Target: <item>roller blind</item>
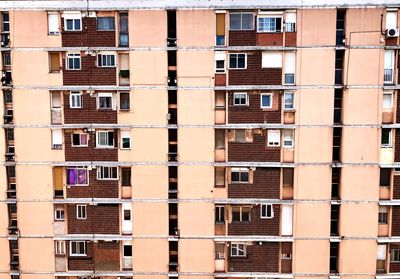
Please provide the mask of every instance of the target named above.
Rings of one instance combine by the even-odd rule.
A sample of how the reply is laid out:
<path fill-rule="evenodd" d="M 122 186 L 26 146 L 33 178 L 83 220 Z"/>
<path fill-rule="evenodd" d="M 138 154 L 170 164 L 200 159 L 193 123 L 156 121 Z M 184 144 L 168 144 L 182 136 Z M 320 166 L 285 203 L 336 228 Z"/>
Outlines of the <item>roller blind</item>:
<path fill-rule="evenodd" d="M 54 167 L 53 170 L 53 185 L 55 190 L 62 190 L 63 188 L 63 182 L 62 167 Z"/>
<path fill-rule="evenodd" d="M 282 205 L 282 235 L 292 235 L 292 206 L 290 205 Z"/>
<path fill-rule="evenodd" d="M 48 16 L 48 30 L 49 34 L 55 34 L 59 33 L 59 18 L 58 14 L 53 13 L 49 13 Z"/>
<path fill-rule="evenodd" d="M 386 29 L 393 29 L 397 28 L 397 11 L 387 11 L 386 16 Z"/>
<path fill-rule="evenodd" d="M 216 14 L 216 35 L 225 35 L 225 13 L 218 13 L 220 14 Z"/>
<path fill-rule="evenodd" d="M 295 72 L 295 52 L 286 52 L 285 55 L 285 73 L 289 73 L 294 74 Z"/>
<path fill-rule="evenodd" d="M 282 68 L 282 52 L 278 51 L 263 51 L 262 54 L 262 68 Z"/>

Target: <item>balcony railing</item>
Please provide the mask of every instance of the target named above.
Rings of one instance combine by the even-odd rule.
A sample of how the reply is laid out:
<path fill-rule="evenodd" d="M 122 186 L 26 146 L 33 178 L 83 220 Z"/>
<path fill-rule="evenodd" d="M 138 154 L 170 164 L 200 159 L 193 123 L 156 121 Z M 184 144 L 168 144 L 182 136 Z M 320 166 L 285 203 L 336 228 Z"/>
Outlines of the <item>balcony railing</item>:
<path fill-rule="evenodd" d="M 384 69 L 384 83 L 387 84 L 393 84 L 393 75 L 394 77 L 393 72 L 394 72 L 393 69 Z"/>

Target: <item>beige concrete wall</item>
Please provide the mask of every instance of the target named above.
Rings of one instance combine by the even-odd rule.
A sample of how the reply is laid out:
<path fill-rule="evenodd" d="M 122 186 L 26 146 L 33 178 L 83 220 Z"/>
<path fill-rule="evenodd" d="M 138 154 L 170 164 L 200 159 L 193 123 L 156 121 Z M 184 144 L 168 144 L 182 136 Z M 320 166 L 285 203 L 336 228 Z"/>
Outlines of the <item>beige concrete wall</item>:
<path fill-rule="evenodd" d="M 132 242 L 133 255 L 132 259 L 135 272 L 168 272 L 168 264 L 169 258 L 168 253 L 169 245 L 167 239 L 134 239 Z M 150 277 L 147 275 L 142 278 L 144 279 Z M 149 278 L 157 278 L 156 276 L 152 276 Z M 160 276 L 160 278 L 167 279 L 165 278 Z"/>
<path fill-rule="evenodd" d="M 62 73 L 53 73 L 49 74 L 49 67 L 48 52 L 36 50 L 37 51 L 12 51 L 12 74 L 13 84 L 16 86 L 28 85 L 31 86 L 39 85 L 46 86 L 53 86 L 62 85 Z"/>
<path fill-rule="evenodd" d="M 344 127 L 342 130 L 342 162 L 378 162 L 379 154 L 379 142 L 380 136 L 377 128 L 372 128 L 364 129 L 366 128 L 348 127 Z"/>
<path fill-rule="evenodd" d="M 177 66 L 178 86 L 212 86 L 214 85 L 215 61 L 215 55 L 214 51 L 196 50 L 197 51 L 187 50 L 181 50 L 177 52 Z"/>
<path fill-rule="evenodd" d="M 136 202 L 132 204 L 133 235 L 153 235 L 155 236 L 160 235 L 164 236 L 168 235 L 168 204 L 164 202 Z"/>
<path fill-rule="evenodd" d="M 22 268 L 22 271 L 43 272 L 55 272 L 54 247 L 54 241 L 49 238 L 20 238 L 19 243 L 19 250 L 20 264 Z M 40 257 L 36 256 L 36 257 L 31 255 L 40 255 Z"/>
<path fill-rule="evenodd" d="M 297 166 L 295 169 L 294 194 L 294 199 L 330 199 L 331 195 L 331 167 L 327 165 L 328 166 L 315 166 L 305 165 L 303 166 Z"/>
<path fill-rule="evenodd" d="M 332 129 L 327 127 L 299 127 L 296 132 L 296 137 L 295 162 L 303 162 L 322 163 L 326 163 L 331 162 L 332 158 Z"/>
<path fill-rule="evenodd" d="M 296 113 L 296 124 L 316 124 L 323 125 L 321 124 L 330 125 L 333 123 L 334 95 L 334 89 L 302 89 L 296 91 L 295 103 Z M 326 84 L 330 84 L 328 80 Z"/>
<path fill-rule="evenodd" d="M 129 43 L 131 47 L 165 47 L 167 44 L 167 12 L 163 10 L 129 10 Z"/>
<path fill-rule="evenodd" d="M 293 266 L 293 273 L 321 273 L 325 274 L 329 273 L 329 257 L 330 251 L 329 240 L 296 240 L 293 245 L 294 245 L 293 254 L 294 261 Z"/>
<path fill-rule="evenodd" d="M 322 202 L 320 203 L 299 203 L 295 204 L 294 209 L 293 220 L 293 235 L 297 237 L 301 236 L 310 237 L 315 236 L 319 236 L 326 237 L 330 235 L 330 204 L 326 202 Z"/>
<path fill-rule="evenodd" d="M 11 35 L 12 35 L 11 40 L 12 47 L 61 47 L 61 35 L 48 35 L 48 26 L 47 11 L 32 11 L 34 10 L 26 11 L 19 10 L 17 11 L 10 11 Z M 26 66 L 29 63 L 25 63 Z"/>
<path fill-rule="evenodd" d="M 190 128 L 182 128 L 178 129 L 178 142 L 179 140 L 178 149 L 179 161 L 184 162 L 209 162 L 214 161 L 214 128 Z"/>
<path fill-rule="evenodd" d="M 185 236 L 190 235 L 195 235 L 212 236 L 214 233 L 214 203 L 204 201 L 204 202 L 193 203 L 187 202 L 180 202 L 178 206 L 178 214 L 179 218 L 178 222 L 181 236 Z"/>
<path fill-rule="evenodd" d="M 52 167 L 48 165 L 17 165 L 16 169 L 17 177 L 17 194 L 19 199 L 26 200 L 34 200 L 38 199 L 45 200 L 53 200 L 53 188 L 52 171 Z"/>
<path fill-rule="evenodd" d="M 376 186 L 379 185 L 379 167 L 373 166 L 343 166 L 341 172 L 341 198 L 347 200 L 379 200 L 379 187 Z M 375 222 L 375 216 L 371 217 Z"/>
<path fill-rule="evenodd" d="M 119 161 L 126 161 L 149 162 L 164 162 L 167 160 L 168 146 L 168 132 L 166 128 L 162 129 L 148 128 L 138 128 L 134 129 L 131 129 L 131 150 L 118 150 Z"/>
<path fill-rule="evenodd" d="M 214 120 L 213 107 L 214 103 L 213 91 L 207 90 L 178 90 L 178 124 L 214 124 Z"/>
<path fill-rule="evenodd" d="M 378 205 L 370 203 L 345 203 L 340 206 L 340 234 L 344 236 L 351 237 L 376 237 L 378 229 Z"/>
<path fill-rule="evenodd" d="M 5 167 L 1 167 L 0 170 L 0 199 L 2 200 L 6 199 L 7 195 L 6 190 L 7 192 L 7 182 L 6 169 Z M 0 138 L 3 140 L 0 140 L 0 146 L 4 147 L 2 149 L 1 147 L 0 156 L 2 156 L 4 159 L 4 151 L 3 151 L 5 147 L 4 138 L 4 131 L 2 128 L 0 131 Z"/>
<path fill-rule="evenodd" d="M 8 220 L 9 219 L 5 217 L 8 216 L 8 208 L 6 203 L 5 202 L 1 202 L 3 203 L 0 203 L 0 212 L 1 216 L 4 216 L 4 218 L 0 218 L 0 235 L 4 235 L 3 236 L 8 234 L 8 229 L 7 229 L 9 224 Z M 1 247 L 1 243 L 0 245 Z"/>
<path fill-rule="evenodd" d="M 381 90 L 377 89 L 367 89 L 349 89 L 345 90 L 343 94 L 342 113 L 342 119 L 344 124 L 352 124 L 356 125 L 363 124 L 380 124 L 382 116 L 382 98 Z"/>
<path fill-rule="evenodd" d="M 212 198 L 214 195 L 214 166 L 198 165 L 181 165 L 178 169 L 179 198 L 185 199 L 188 198 Z M 201 179 L 194 179 L 196 178 L 203 178 Z"/>
<path fill-rule="evenodd" d="M 54 230 L 53 227 L 54 214 L 52 202 L 40 201 L 42 202 L 19 202 L 17 206 L 18 206 L 18 210 L 17 214 L 18 218 L 18 226 L 22 235 L 52 235 Z"/>
<path fill-rule="evenodd" d="M 118 112 L 118 124 L 148 124 L 165 125 L 167 124 L 168 102 L 168 94 L 166 90 L 135 90 L 130 93 L 131 101 L 131 112 Z"/>
<path fill-rule="evenodd" d="M 51 124 L 50 95 L 49 90 L 26 90 L 14 89 L 13 92 L 14 121 L 15 124 Z M 31 129 L 32 132 L 37 130 Z M 29 99 L 29 102 L 25 101 Z"/>
<path fill-rule="evenodd" d="M 336 41 L 336 9 L 297 9 L 297 22 L 296 26 L 297 32 L 297 45 L 302 46 L 335 45 Z"/>
<path fill-rule="evenodd" d="M 132 197 L 136 199 L 145 198 L 157 198 L 168 199 L 168 167 L 163 165 L 134 165 L 132 168 Z"/>
<path fill-rule="evenodd" d="M 380 31 L 381 29 L 381 15 L 384 14 L 384 9 L 380 8 L 351 8 L 346 11 L 345 29 L 346 33 L 346 45 L 379 45 L 383 43 L 379 40 L 383 37 Z"/>
<path fill-rule="evenodd" d="M 340 271 L 344 273 L 376 273 L 376 245 L 377 245 L 375 240 L 343 240 L 340 244 L 339 254 L 340 262 Z"/>
<path fill-rule="evenodd" d="M 373 85 L 382 84 L 383 80 L 384 50 L 380 49 L 351 49 L 346 52 L 345 56 L 344 69 L 344 82 L 350 85 L 358 85 L 362 84 Z"/>
<path fill-rule="evenodd" d="M 2 251 L 2 253 L 0 253 L 0 269 L 3 270 L 9 270 L 10 266 L 9 265 L 10 261 L 9 246 L 9 240 L 6 238 L 0 238 L 0 251 Z M 1 231 L 2 235 L 6 235 L 6 234 L 2 232 Z M 7 278 L 8 279 L 9 279 L 9 274 Z"/>
<path fill-rule="evenodd" d="M 216 19 L 214 10 L 177 10 L 177 36 L 178 40 L 177 42 L 178 46 L 183 47 L 210 47 L 215 45 L 216 27 Z"/>
<path fill-rule="evenodd" d="M 16 161 L 64 161 L 64 150 L 52 150 L 52 139 L 51 130 L 48 128 L 16 128 L 14 129 L 16 152 Z M 33 141 L 35 144 L 31 145 Z"/>
<path fill-rule="evenodd" d="M 298 49 L 296 57 L 296 80 L 297 84 L 308 85 L 331 85 L 334 83 L 335 71 L 335 49 L 327 49 L 323 48 L 319 49 L 309 48 L 304 49 Z"/>
<path fill-rule="evenodd" d="M 131 85 L 166 85 L 167 77 L 167 51 L 144 51 L 138 50 L 136 51 L 130 52 L 130 62 L 129 62 L 131 74 Z"/>
<path fill-rule="evenodd" d="M 194 239 L 179 239 L 179 272 L 214 272 L 214 241 L 209 239 L 205 240 Z"/>

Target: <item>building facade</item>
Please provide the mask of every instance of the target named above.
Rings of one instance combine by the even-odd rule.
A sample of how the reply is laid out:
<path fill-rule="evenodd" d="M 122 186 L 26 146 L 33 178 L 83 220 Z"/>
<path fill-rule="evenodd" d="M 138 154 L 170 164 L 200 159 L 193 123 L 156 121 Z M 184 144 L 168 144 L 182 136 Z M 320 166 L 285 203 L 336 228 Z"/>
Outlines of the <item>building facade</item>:
<path fill-rule="evenodd" d="M 312 3 L 297 1 L 172 1 L 0 1 L 2 90 L 0 112 L 4 116 L 0 131 L 0 233 L 0 279 L 131 279 L 291 278 L 344 279 L 400 279 L 400 91 L 399 51 L 400 1 L 316 1 Z"/>

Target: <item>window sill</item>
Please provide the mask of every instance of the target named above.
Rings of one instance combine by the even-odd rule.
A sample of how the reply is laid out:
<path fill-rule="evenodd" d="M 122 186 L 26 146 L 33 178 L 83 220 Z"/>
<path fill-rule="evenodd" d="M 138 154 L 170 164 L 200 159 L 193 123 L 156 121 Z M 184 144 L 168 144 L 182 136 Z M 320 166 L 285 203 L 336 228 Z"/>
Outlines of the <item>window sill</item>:
<path fill-rule="evenodd" d="M 126 109 L 119 108 L 121 109 L 118 110 L 121 112 L 130 112 L 130 108 Z"/>
<path fill-rule="evenodd" d="M 61 70 L 57 70 L 59 71 L 55 70 L 53 71 L 49 71 L 49 74 L 60 74 L 61 72 Z"/>
<path fill-rule="evenodd" d="M 110 147 L 100 147 L 96 146 L 95 149 L 116 149 L 114 146 Z"/>
<path fill-rule="evenodd" d="M 257 33 L 268 34 L 283 34 L 283 31 L 263 31 L 257 30 Z"/>
<path fill-rule="evenodd" d="M 297 111 L 293 108 L 294 109 L 284 109 L 284 112 L 293 112 Z"/>

